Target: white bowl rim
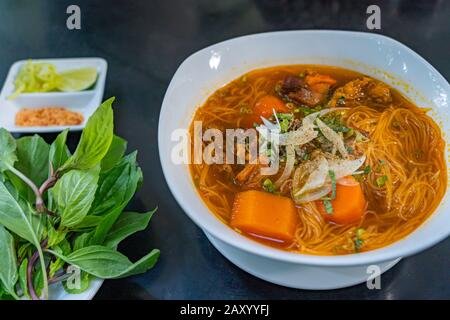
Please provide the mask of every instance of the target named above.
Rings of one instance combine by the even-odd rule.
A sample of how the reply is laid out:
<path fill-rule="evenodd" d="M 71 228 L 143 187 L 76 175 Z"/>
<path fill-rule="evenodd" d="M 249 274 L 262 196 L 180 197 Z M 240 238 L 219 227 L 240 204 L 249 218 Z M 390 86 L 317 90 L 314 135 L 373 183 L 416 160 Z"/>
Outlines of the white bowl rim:
<path fill-rule="evenodd" d="M 194 214 L 191 211 L 188 203 L 181 202 L 181 196 L 182 190 L 178 189 L 176 182 L 169 179 L 169 168 L 165 161 L 166 157 L 163 153 L 161 147 L 163 142 L 161 132 L 162 130 L 161 121 L 167 112 L 165 103 L 167 96 L 171 94 L 172 85 L 177 74 L 184 64 L 194 57 L 208 51 L 208 52 L 219 46 L 225 45 L 236 40 L 242 40 L 261 37 L 271 37 L 283 34 L 306 34 L 308 33 L 317 35 L 324 34 L 343 34 L 358 37 L 369 37 L 378 38 L 396 45 L 409 53 L 435 75 L 445 86 L 447 91 L 450 92 L 450 85 L 446 79 L 433 66 L 417 53 L 402 43 L 390 37 L 375 33 L 353 31 L 331 30 L 289 30 L 287 31 L 279 31 L 259 33 L 232 38 L 209 46 L 195 52 L 185 59 L 178 67 L 169 85 L 164 97 L 160 114 L 158 128 L 158 144 L 160 160 L 164 175 L 170 190 L 180 206 L 193 222 L 202 229 L 204 229 L 218 239 L 232 246 L 253 254 L 276 260 L 297 264 L 303 264 L 321 266 L 330 266 L 339 267 L 374 264 L 412 255 L 431 247 L 450 236 L 450 226 L 445 234 L 436 235 L 432 238 L 428 238 L 414 246 L 403 249 L 389 246 L 403 241 L 405 238 L 399 240 L 388 246 L 373 250 L 364 252 L 345 255 L 329 256 L 324 256 L 290 252 L 274 248 L 261 244 L 242 235 L 238 238 L 229 238 L 209 228 Z M 256 248 L 264 249 L 258 252 Z M 200 196 L 197 191 L 198 198 Z M 205 203 L 203 203 L 209 211 Z"/>

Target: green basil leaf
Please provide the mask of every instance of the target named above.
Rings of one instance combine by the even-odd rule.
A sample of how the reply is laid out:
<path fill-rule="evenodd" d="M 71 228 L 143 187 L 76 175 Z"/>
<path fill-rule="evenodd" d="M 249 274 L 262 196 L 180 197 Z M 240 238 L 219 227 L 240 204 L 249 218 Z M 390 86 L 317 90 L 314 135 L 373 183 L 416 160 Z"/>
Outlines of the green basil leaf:
<path fill-rule="evenodd" d="M 28 264 L 28 258 L 24 258 L 19 268 L 19 284 L 22 291 L 22 295 L 23 295 L 26 297 L 30 298 L 29 292 L 28 289 L 27 270 Z"/>
<path fill-rule="evenodd" d="M 59 258 L 58 258 L 55 260 L 50 262 L 49 269 L 49 276 L 50 278 L 54 277 L 57 272 L 63 268 L 66 263 L 65 262 L 65 261 Z"/>
<path fill-rule="evenodd" d="M 47 229 L 48 243 L 47 247 L 52 247 L 57 245 L 62 241 L 64 240 L 67 234 L 67 231 L 56 230 L 53 226 L 52 223 L 48 223 Z"/>
<path fill-rule="evenodd" d="M 77 288 L 71 288 L 73 287 L 68 285 L 69 278 L 67 281 L 63 281 L 63 287 L 66 292 L 70 294 L 78 294 L 86 291 L 89 287 L 91 282 L 92 276 L 88 273 L 84 271 L 80 272 L 79 284 L 75 283 L 80 286 Z"/>
<path fill-rule="evenodd" d="M 16 296 L 14 287 L 18 279 L 17 261 L 16 256 L 14 240 L 13 236 L 1 225 L 0 226 L 0 282 L 2 282 L 4 287 L 7 291 L 7 292 L 13 296 Z"/>
<path fill-rule="evenodd" d="M 116 208 L 111 212 L 103 217 L 102 221 L 99 224 L 92 232 L 89 242 L 90 245 L 103 245 L 110 230 L 114 224 L 117 220 L 124 208 L 122 206 Z"/>
<path fill-rule="evenodd" d="M 78 236 L 75 240 L 73 246 L 73 251 L 76 251 L 82 248 L 89 246 L 90 241 L 94 233 L 92 232 L 88 232 L 90 233 L 83 233 Z"/>
<path fill-rule="evenodd" d="M 58 258 L 55 260 L 50 262 L 49 269 L 49 275 L 50 277 L 54 277 L 57 272 L 63 268 L 66 263 L 65 261 L 60 258 Z M 60 243 L 56 245 L 53 249 L 60 254 L 65 255 L 69 255 L 72 251 L 71 246 L 69 242 L 65 237 Z M 50 247 L 52 246 L 47 246 Z"/>
<path fill-rule="evenodd" d="M 33 281 L 33 287 L 37 295 L 37 296 L 41 296 L 43 288 L 43 275 L 42 268 L 39 268 L 34 271 L 33 276 L 32 283 Z"/>
<path fill-rule="evenodd" d="M 145 272 L 154 266 L 160 254 L 159 250 L 153 250 L 148 254 L 135 263 L 130 262 L 128 258 L 122 254 L 108 247 L 95 245 L 83 248 L 73 252 L 69 255 L 65 256 L 53 251 L 49 250 L 48 251 L 70 264 L 78 267 L 82 270 L 96 277 L 104 279 L 114 279 L 121 278 Z"/>
<path fill-rule="evenodd" d="M 92 215 L 88 215 L 84 217 L 83 220 L 74 227 L 71 229 L 76 230 L 81 230 L 95 227 L 102 221 L 103 217 L 99 216 Z"/>
<path fill-rule="evenodd" d="M 63 239 L 55 248 L 55 250 L 56 250 L 60 253 L 66 255 L 70 254 L 72 251 L 72 249 L 70 243 L 67 239 Z"/>
<path fill-rule="evenodd" d="M 51 190 L 52 197 L 58 209 L 61 219 L 60 225 L 68 228 L 73 227 L 82 221 L 89 211 L 95 196 L 99 172 L 99 166 L 88 171 L 72 170 L 62 176 Z"/>
<path fill-rule="evenodd" d="M 111 105 L 114 100 L 114 97 L 107 100 L 101 104 L 89 119 L 82 133 L 80 141 L 75 152 L 59 170 L 60 171 L 64 171 L 72 169 L 84 170 L 92 168 L 99 164 L 109 150 L 113 137 L 113 113 Z"/>
<path fill-rule="evenodd" d="M 98 186 L 91 212 L 94 215 L 103 215 L 124 204 L 126 205 L 131 199 L 136 191 L 138 182 L 136 158 L 136 151 L 125 157 L 112 169 L 106 173 L 100 174 Z"/>
<path fill-rule="evenodd" d="M 127 212 L 122 213 L 116 222 L 115 222 L 105 240 L 104 245 L 111 248 L 116 248 L 119 243 L 126 238 L 131 235 L 139 231 L 146 229 L 151 218 L 154 213 L 157 209 L 155 209 L 147 213 L 143 213 Z"/>
<path fill-rule="evenodd" d="M 15 168 L 29 178 L 35 185 L 39 186 L 47 179 L 49 170 L 49 160 L 48 156 L 50 147 L 42 138 L 37 135 L 29 136 L 23 137 L 17 140 L 17 148 L 16 152 L 18 161 L 15 164 Z M 32 203 L 35 201 L 35 194 L 25 182 L 11 172 L 8 172 L 8 176 L 13 184 L 23 198 Z"/>
<path fill-rule="evenodd" d="M 21 244 L 17 250 L 17 256 L 19 260 L 22 260 L 32 255 L 33 254 L 35 249 L 34 248 L 33 244 L 32 244 L 28 242 L 24 242 L 22 245 Z"/>
<path fill-rule="evenodd" d="M 6 292 L 6 291 L 1 282 L 0 283 L 0 300 L 14 300 L 14 298 Z"/>
<path fill-rule="evenodd" d="M 51 162 L 55 171 L 61 167 L 70 157 L 70 151 L 66 145 L 67 135 L 70 130 L 66 129 L 58 135 L 50 147 L 49 154 L 49 159 Z"/>
<path fill-rule="evenodd" d="M 19 199 L 15 198 L 11 191 L 7 188 L 3 182 L 0 182 L 0 223 L 12 232 L 33 244 L 38 252 L 39 256 L 41 274 L 42 276 L 40 285 L 44 288 L 44 298 L 48 297 L 48 286 L 46 273 L 42 273 L 42 269 L 45 270 L 45 263 L 40 241 L 41 241 L 45 230 L 46 222 L 46 215 L 36 215 L 34 210 L 29 203 L 20 198 Z"/>
<path fill-rule="evenodd" d="M 9 132 L 5 128 L 0 128 L 0 151 L 1 149 L 0 156 L 0 173 L 6 170 L 8 165 L 12 167 L 17 160 L 16 151 L 16 142 Z"/>
<path fill-rule="evenodd" d="M 19 199 L 20 195 L 19 191 L 17 189 L 13 183 L 12 183 L 10 178 L 9 177 L 9 173 L 10 175 L 16 177 L 13 173 L 9 172 L 5 172 L 7 177 L 9 178 L 4 178 L 4 175 L 3 177 L 0 181 L 2 181 L 11 194 L 15 199 Z M 17 177 L 17 179 L 21 179 L 19 178 Z M 33 199 L 34 201 L 34 198 Z"/>
<path fill-rule="evenodd" d="M 50 146 L 38 135 L 19 138 L 16 142 L 17 144 L 17 151 L 16 151 L 18 160 L 15 165 L 16 170 L 17 169 L 33 181 L 39 187 L 48 177 L 49 155 Z"/>
<path fill-rule="evenodd" d="M 102 160 L 101 164 L 101 168 L 102 172 L 106 172 L 112 168 L 121 160 L 124 155 L 127 148 L 127 141 L 118 136 L 114 135 L 110 146 L 105 156 Z"/>
<path fill-rule="evenodd" d="M 34 245 L 40 247 L 40 242 L 42 239 L 45 223 L 45 215 L 39 215 L 35 214 L 34 210 L 29 203 L 15 197 L 5 185 L 4 183 L 0 181 L 0 224 L 2 224 L 8 229 L 24 239 L 30 242 Z"/>
<path fill-rule="evenodd" d="M 136 153 L 132 153 L 121 161 L 116 167 L 109 171 L 107 176 L 101 176 L 102 181 L 99 184 L 100 191 L 96 195 L 93 207 L 94 214 L 105 216 L 96 228 L 90 242 L 91 245 L 99 245 L 103 244 L 111 228 L 135 193 L 142 178 L 142 173 L 140 169 L 136 164 Z M 110 190 L 114 190 L 113 194 Z"/>

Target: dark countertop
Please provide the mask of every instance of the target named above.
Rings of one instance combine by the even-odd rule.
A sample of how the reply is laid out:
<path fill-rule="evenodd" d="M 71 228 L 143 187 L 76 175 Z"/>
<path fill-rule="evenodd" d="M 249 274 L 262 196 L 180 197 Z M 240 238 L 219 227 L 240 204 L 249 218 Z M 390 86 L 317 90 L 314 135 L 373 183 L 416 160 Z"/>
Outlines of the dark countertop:
<path fill-rule="evenodd" d="M 381 8 L 382 28 L 379 32 L 399 40 L 420 54 L 439 70 L 446 78 L 450 80 L 450 66 L 448 62 L 450 50 L 450 1 L 438 0 L 408 1 L 404 0 L 382 1 L 268 1 L 229 0 L 225 1 L 194 0 L 162 1 L 50 1 L 1 0 L 0 5 L 0 77 L 5 78 L 10 65 L 16 60 L 27 58 L 97 56 L 108 60 L 109 67 L 104 98 L 116 95 L 115 112 L 116 132 L 129 141 L 129 150 L 139 149 L 139 160 L 144 173 L 144 185 L 129 207 L 143 211 L 158 206 L 159 210 L 151 222 L 149 229 L 124 242 L 120 250 L 133 259 L 154 247 L 161 249 L 162 255 L 156 267 L 145 274 L 122 280 L 106 281 L 97 295 L 97 299 L 385 299 L 450 298 L 450 238 L 424 252 L 405 259 L 381 277 L 382 290 L 368 290 L 365 284 L 333 291 L 306 291 L 289 289 L 267 283 L 245 273 L 226 260 L 210 244 L 200 229 L 196 227 L 182 211 L 170 193 L 163 176 L 158 156 L 157 131 L 160 106 L 167 86 L 178 65 L 190 54 L 204 47 L 232 37 L 259 32 L 290 29 L 337 29 L 366 31 L 366 6 L 379 2 Z M 82 31 L 69 31 L 66 27 L 66 7 L 74 2 L 82 8 Z M 73 145 L 80 135 L 71 132 L 70 139 Z M 55 136 L 50 134 L 44 137 L 51 141 Z"/>

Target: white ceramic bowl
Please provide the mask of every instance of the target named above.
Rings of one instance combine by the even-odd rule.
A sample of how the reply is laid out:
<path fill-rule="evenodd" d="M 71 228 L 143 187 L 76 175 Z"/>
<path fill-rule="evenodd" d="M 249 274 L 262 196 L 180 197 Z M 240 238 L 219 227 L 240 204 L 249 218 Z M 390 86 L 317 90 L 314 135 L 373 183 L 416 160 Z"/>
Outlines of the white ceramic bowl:
<path fill-rule="evenodd" d="M 173 77 L 165 95 L 159 121 L 158 137 L 160 157 L 165 177 L 174 196 L 186 213 L 193 221 L 210 235 L 228 245 L 258 256 L 283 262 L 312 266 L 335 267 L 344 267 L 377 264 L 416 253 L 433 245 L 450 235 L 450 205 L 448 192 L 434 214 L 414 232 L 402 240 L 386 247 L 368 252 L 338 256 L 320 256 L 292 253 L 265 246 L 240 235 L 218 220 L 209 210 L 203 202 L 194 187 L 187 165 L 177 165 L 171 162 L 172 147 L 177 143 L 171 140 L 171 133 L 178 128 L 188 128 L 192 120 L 195 110 L 216 90 L 244 73 L 257 68 L 287 64 L 317 64 L 338 66 L 357 71 L 379 79 L 398 89 L 418 105 L 432 108 L 431 116 L 441 125 L 445 137 L 449 135 L 450 123 L 448 118 L 450 86 L 440 73 L 419 55 L 404 45 L 390 38 L 377 34 L 340 31 L 289 31 L 258 34 L 241 37 L 219 43 L 201 50 L 187 58 L 180 66 Z"/>

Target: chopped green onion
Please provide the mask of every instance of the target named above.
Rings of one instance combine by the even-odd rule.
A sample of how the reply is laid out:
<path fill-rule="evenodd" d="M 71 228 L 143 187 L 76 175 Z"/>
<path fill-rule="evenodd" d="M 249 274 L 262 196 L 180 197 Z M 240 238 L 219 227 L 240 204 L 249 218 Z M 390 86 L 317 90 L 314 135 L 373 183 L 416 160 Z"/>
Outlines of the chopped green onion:
<path fill-rule="evenodd" d="M 366 166 L 363 171 L 364 174 L 369 174 L 371 171 L 371 167 L 370 166 Z"/>
<path fill-rule="evenodd" d="M 382 176 L 381 176 L 376 179 L 376 183 L 378 187 L 380 187 L 384 186 L 386 182 L 388 179 L 389 178 L 385 175 L 384 175 Z"/>
<path fill-rule="evenodd" d="M 362 228 L 358 228 L 355 232 L 354 242 L 355 252 L 358 252 L 361 248 L 364 243 L 364 242 L 361 238 L 362 234 L 366 231 Z"/>
<path fill-rule="evenodd" d="M 328 200 L 323 200 L 323 204 L 328 215 L 329 214 L 333 214 L 333 207 L 330 201 Z"/>
<path fill-rule="evenodd" d="M 331 196 L 329 197 L 324 197 L 321 199 L 327 201 L 334 200 L 336 197 L 336 181 L 335 172 L 331 170 L 329 170 L 328 173 L 330 177 L 331 181 L 331 185 L 332 189 L 331 192 Z M 331 206 L 331 203 L 330 204 Z"/>
<path fill-rule="evenodd" d="M 354 240 L 355 252 L 359 252 L 364 242 L 362 239 L 356 238 Z"/>
<path fill-rule="evenodd" d="M 348 138 L 354 135 L 355 134 L 355 130 L 352 128 L 347 128 L 348 130 L 346 133 L 346 138 Z"/>
<path fill-rule="evenodd" d="M 280 124 L 280 128 L 282 133 L 283 133 L 287 132 L 290 126 L 291 122 L 294 117 L 293 114 L 287 113 L 278 113 L 276 115 Z"/>
<path fill-rule="evenodd" d="M 358 228 L 355 233 L 356 233 L 357 238 L 358 237 L 362 237 L 360 236 L 366 231 L 362 228 Z"/>
<path fill-rule="evenodd" d="M 274 193 L 275 189 L 275 187 L 273 183 L 270 179 L 265 179 L 263 183 L 263 187 L 267 192 Z"/>
<path fill-rule="evenodd" d="M 293 114 L 287 113 L 278 113 L 276 114 L 279 119 L 285 119 L 292 120 L 293 116 Z"/>

